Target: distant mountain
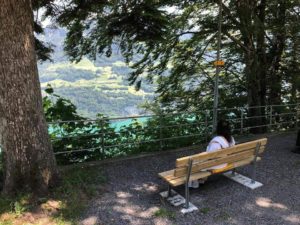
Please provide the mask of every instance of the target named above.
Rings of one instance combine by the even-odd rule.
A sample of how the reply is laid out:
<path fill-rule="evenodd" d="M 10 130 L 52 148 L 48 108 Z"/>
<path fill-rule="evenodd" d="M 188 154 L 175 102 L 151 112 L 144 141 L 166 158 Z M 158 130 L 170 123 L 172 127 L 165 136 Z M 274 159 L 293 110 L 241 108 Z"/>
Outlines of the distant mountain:
<path fill-rule="evenodd" d="M 88 117 L 93 118 L 99 113 L 109 116 L 130 116 L 142 113 L 138 106 L 146 100 L 151 100 L 154 96 L 154 86 L 149 84 L 144 83 L 140 91 L 135 91 L 134 87 L 128 85 L 127 78 L 130 70 L 124 62 L 122 56 L 115 51 L 110 58 L 104 57 L 100 57 L 94 62 L 86 58 L 77 64 L 69 62 L 63 51 L 63 44 L 66 33 L 64 29 L 53 29 L 45 28 L 45 34 L 41 38 L 45 41 L 54 44 L 55 51 L 52 57 L 54 63 L 46 62 L 39 65 L 39 73 L 42 88 L 45 88 L 47 84 L 51 85 L 56 93 L 71 100 L 77 107 L 79 112 L 83 115 Z"/>

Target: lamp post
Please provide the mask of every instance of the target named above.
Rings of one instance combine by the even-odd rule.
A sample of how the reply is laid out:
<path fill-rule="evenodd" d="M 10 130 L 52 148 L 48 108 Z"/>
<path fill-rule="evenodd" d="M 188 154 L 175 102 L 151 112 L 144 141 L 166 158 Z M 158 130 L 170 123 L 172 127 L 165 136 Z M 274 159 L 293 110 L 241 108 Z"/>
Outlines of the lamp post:
<path fill-rule="evenodd" d="M 217 54 L 217 58 L 214 64 L 216 67 L 216 71 L 214 87 L 214 96 L 213 115 L 213 133 L 216 129 L 218 116 L 218 107 L 219 93 L 218 89 L 219 83 L 219 79 L 220 67 L 222 63 L 220 64 L 221 60 L 220 62 L 221 41 L 221 32 L 222 14 L 222 0 L 219 0 L 219 8 L 218 27 L 218 37 Z"/>

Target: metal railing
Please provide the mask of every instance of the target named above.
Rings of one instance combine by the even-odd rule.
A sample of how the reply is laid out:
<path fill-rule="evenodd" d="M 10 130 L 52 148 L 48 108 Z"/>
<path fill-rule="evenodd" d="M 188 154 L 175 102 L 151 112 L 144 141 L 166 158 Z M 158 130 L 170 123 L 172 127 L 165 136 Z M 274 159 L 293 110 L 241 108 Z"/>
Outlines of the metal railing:
<path fill-rule="evenodd" d="M 68 157 L 75 162 L 80 160 L 84 161 L 92 159 L 100 159 L 146 151 L 162 150 L 193 145 L 208 141 L 212 134 L 213 110 L 207 110 L 203 111 L 174 113 L 158 115 L 150 115 L 112 118 L 102 118 L 91 120 L 78 120 L 49 122 L 49 131 L 56 155 L 68 161 Z M 276 130 L 297 129 L 299 125 L 300 107 L 300 103 L 295 104 L 273 105 L 254 107 L 224 108 L 218 109 L 218 118 L 224 118 L 231 122 L 234 135 L 242 135 L 254 132 L 271 132 Z M 261 114 L 255 115 L 249 114 L 252 109 L 259 109 Z"/>

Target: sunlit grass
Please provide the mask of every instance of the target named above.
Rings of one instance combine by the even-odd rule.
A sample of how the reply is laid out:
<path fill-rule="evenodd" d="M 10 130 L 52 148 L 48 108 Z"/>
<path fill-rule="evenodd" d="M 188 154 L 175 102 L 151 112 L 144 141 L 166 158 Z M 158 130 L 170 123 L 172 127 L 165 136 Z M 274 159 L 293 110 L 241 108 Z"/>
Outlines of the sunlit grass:
<path fill-rule="evenodd" d="M 19 224 L 39 224 L 40 220 L 47 221 L 47 224 L 62 224 L 66 225 L 71 224 L 77 224 L 80 217 L 83 213 L 91 199 L 102 192 L 105 179 L 99 170 L 99 168 L 82 168 L 77 166 L 62 173 L 62 182 L 60 186 L 55 189 L 45 198 L 36 198 L 31 195 L 25 194 L 21 194 L 14 198 L 10 198 L 3 196 L 0 197 L 0 225 Z"/>

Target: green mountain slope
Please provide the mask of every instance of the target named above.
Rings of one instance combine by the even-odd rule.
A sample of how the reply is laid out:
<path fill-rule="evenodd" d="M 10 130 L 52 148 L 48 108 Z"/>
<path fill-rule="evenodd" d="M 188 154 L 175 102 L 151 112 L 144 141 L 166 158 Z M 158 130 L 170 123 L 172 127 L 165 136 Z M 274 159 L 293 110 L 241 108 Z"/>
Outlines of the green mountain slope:
<path fill-rule="evenodd" d="M 53 87 L 55 92 L 60 95 L 71 100 L 77 106 L 78 110 L 82 115 L 93 118 L 99 113 L 109 116 L 127 116 L 140 114 L 141 110 L 138 109 L 138 105 L 145 101 L 153 98 L 154 89 L 152 85 L 144 83 L 140 91 L 135 91 L 134 87 L 128 85 L 127 76 L 130 70 L 122 60 L 121 56 L 115 53 L 110 58 L 102 57 L 93 62 L 86 58 L 77 64 L 69 62 L 64 55 L 62 45 L 65 33 L 63 29 L 53 30 L 47 29 L 43 40 L 55 42 L 55 52 L 53 56 L 54 63 L 47 62 L 39 65 L 39 70 L 41 85 L 43 89 L 49 84 Z"/>

